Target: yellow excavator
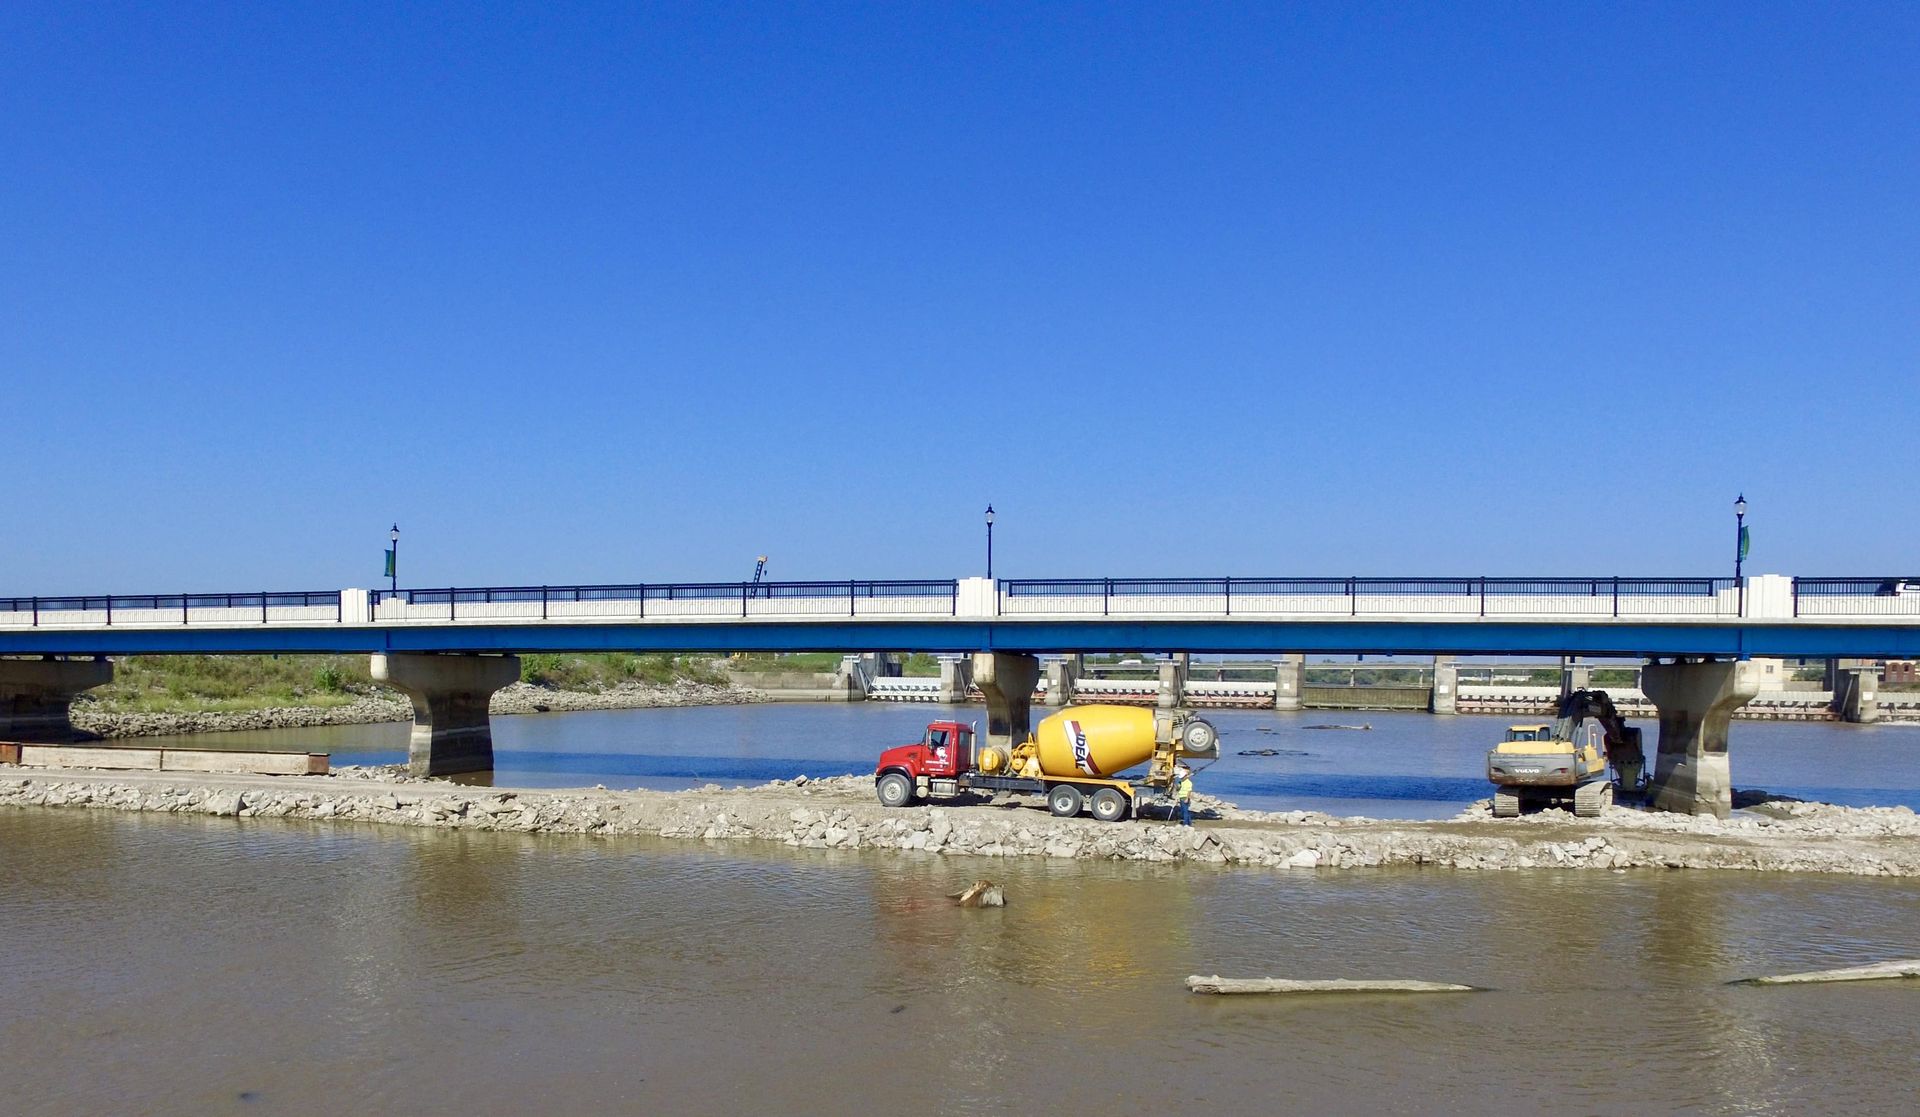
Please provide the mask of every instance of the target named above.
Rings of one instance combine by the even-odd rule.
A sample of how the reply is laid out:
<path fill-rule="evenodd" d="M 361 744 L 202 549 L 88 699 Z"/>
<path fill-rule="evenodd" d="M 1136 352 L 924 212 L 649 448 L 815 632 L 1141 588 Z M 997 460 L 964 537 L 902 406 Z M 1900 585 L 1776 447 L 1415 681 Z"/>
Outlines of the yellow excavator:
<path fill-rule="evenodd" d="M 1493 815 L 1502 818 L 1518 816 L 1526 807 L 1570 800 L 1575 816 L 1595 817 L 1619 795 L 1636 797 L 1644 793 L 1645 758 L 1640 729 L 1627 726 L 1605 691 L 1576 690 L 1564 697 L 1552 724 L 1513 725 L 1487 756 L 1487 776 L 1494 785 Z"/>

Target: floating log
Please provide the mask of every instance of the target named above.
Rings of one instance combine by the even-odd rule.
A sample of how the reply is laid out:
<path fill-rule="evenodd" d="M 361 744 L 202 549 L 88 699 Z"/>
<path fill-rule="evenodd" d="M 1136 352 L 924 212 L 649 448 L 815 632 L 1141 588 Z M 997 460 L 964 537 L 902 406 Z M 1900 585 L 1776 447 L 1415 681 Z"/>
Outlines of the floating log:
<path fill-rule="evenodd" d="M 1912 978 L 1920 978 L 1920 960 L 1903 960 L 1877 963 L 1853 967 L 1742 979 L 1728 984 L 1761 985 L 1787 985 Z"/>
<path fill-rule="evenodd" d="M 1298 994 L 1321 993 L 1440 993 L 1477 991 L 1474 986 L 1403 979 L 1363 980 L 1342 979 L 1304 980 L 1274 978 L 1229 978 L 1193 975 L 1185 980 L 1190 992 L 1205 994 Z"/>

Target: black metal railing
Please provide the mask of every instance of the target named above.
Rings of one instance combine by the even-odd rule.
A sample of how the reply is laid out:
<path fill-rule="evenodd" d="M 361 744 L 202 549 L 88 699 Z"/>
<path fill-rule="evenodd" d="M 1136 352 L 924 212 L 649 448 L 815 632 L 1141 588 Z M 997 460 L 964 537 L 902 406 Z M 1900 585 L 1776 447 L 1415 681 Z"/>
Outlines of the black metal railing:
<path fill-rule="evenodd" d="M 1797 577 L 1792 580 L 1793 616 L 1851 616 L 1920 615 L 1920 576 L 1910 577 Z"/>
<path fill-rule="evenodd" d="M 0 612 L 30 614 L 33 626 L 41 625 L 43 616 L 52 619 L 64 613 L 101 612 L 106 625 L 112 626 L 117 611 L 125 621 L 125 614 L 134 612 L 161 613 L 161 620 L 177 613 L 181 624 L 189 623 L 191 610 L 220 609 L 258 611 L 260 623 L 267 623 L 271 608 L 322 607 L 333 609 L 335 622 L 342 620 L 340 592 L 336 590 L 215 594 L 101 595 L 40 596 L 0 598 Z"/>
<path fill-rule="evenodd" d="M 847 616 L 861 616 L 861 604 L 879 601 L 910 601 L 926 606 L 912 611 L 958 613 L 958 582 L 954 580 L 849 580 L 828 581 L 669 583 L 567 586 L 455 587 L 369 592 L 375 610 L 383 601 L 398 600 L 410 605 L 446 606 L 448 619 L 458 619 L 461 605 L 539 604 L 541 619 L 549 619 L 556 605 L 587 603 L 626 603 L 633 606 L 633 615 L 645 620 L 651 607 L 657 615 L 676 611 L 661 608 L 662 603 L 713 602 L 737 603 L 740 616 L 838 612 L 843 604 Z"/>
<path fill-rule="evenodd" d="M 1360 613 L 1370 611 L 1361 604 L 1368 599 L 1410 597 L 1447 599 L 1449 612 L 1491 615 L 1532 612 L 1523 606 L 1529 598 L 1584 598 L 1591 604 L 1577 611 L 1583 615 L 1636 615 L 1667 611 L 1701 613 L 1705 609 L 1647 608 L 1646 599 L 1687 599 L 1713 603 L 1718 612 L 1720 592 L 1736 585 L 1731 578 L 1507 578 L 1485 577 L 1439 578 L 1352 577 L 1324 578 L 1009 579 L 1001 581 L 999 591 L 1007 612 L 1082 612 L 1097 598 L 1103 616 L 1142 598 L 1189 605 L 1195 599 L 1218 599 L 1222 614 L 1276 612 Z M 1299 599 L 1322 599 L 1340 606 L 1304 607 Z M 1200 611 L 1212 611 L 1208 600 Z"/>

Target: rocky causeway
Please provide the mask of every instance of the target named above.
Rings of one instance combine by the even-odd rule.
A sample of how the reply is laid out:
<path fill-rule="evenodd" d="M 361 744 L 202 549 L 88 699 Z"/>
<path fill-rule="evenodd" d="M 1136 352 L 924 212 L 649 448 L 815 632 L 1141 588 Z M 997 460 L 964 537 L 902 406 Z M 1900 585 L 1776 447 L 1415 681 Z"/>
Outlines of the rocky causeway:
<path fill-rule="evenodd" d="M 407 776 L 401 768 L 343 768 L 328 776 L 233 776 L 0 768 L 0 807 L 140 811 L 251 819 L 277 819 L 527 833 L 654 836 L 705 842 L 765 842 L 800 848 L 897 851 L 971 857 L 1042 857 L 1248 866 L 1290 871 L 1391 866 L 1426 866 L 1476 870 L 1555 868 L 1598 870 L 1703 869 L 1920 877 L 1920 819 L 1909 807 L 1855 808 L 1740 794 L 1742 808 L 1726 821 L 1611 807 L 1598 819 L 1577 819 L 1562 809 L 1496 821 L 1485 801 L 1446 821 L 1412 821 L 1244 810 L 1205 795 L 1195 796 L 1200 821 L 1190 829 L 1153 818 L 1114 823 L 1052 817 L 1033 796 L 887 809 L 874 800 L 871 777 L 799 778 L 739 789 L 712 785 L 687 791 L 491 788 Z"/>

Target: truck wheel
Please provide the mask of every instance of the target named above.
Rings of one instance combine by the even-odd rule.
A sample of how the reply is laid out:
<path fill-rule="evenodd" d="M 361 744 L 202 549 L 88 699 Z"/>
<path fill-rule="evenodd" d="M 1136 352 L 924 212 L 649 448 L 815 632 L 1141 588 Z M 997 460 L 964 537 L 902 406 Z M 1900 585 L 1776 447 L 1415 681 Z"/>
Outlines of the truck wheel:
<path fill-rule="evenodd" d="M 1075 817 L 1081 812 L 1084 802 L 1084 798 L 1081 792 L 1076 786 L 1069 784 L 1058 784 L 1049 790 L 1048 797 L 1049 810 L 1053 815 L 1061 817 Z"/>
<path fill-rule="evenodd" d="M 1208 756 L 1216 752 L 1218 745 L 1218 735 L 1216 729 L 1208 722 L 1198 719 L 1194 719 L 1187 722 L 1181 732 L 1181 748 L 1187 753 L 1197 756 Z"/>
<path fill-rule="evenodd" d="M 876 792 L 881 805 L 888 807 L 904 807 L 910 805 L 913 799 L 913 784 L 906 776 L 898 772 L 889 772 L 879 778 L 876 785 Z"/>
<path fill-rule="evenodd" d="M 1115 822 L 1125 820 L 1129 814 L 1130 804 L 1126 795 L 1115 788 L 1107 787 L 1096 790 L 1091 799 L 1091 813 L 1096 820 L 1103 822 Z"/>

